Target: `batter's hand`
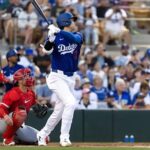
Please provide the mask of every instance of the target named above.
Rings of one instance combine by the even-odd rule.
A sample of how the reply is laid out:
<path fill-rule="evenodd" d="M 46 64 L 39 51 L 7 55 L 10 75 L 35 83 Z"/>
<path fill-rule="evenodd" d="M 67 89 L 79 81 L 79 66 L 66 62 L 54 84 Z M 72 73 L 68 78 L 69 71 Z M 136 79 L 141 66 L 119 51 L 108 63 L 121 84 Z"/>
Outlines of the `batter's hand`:
<path fill-rule="evenodd" d="M 48 26 L 49 32 L 47 32 L 52 34 L 53 33 L 54 34 L 60 32 L 60 29 L 54 25 L 52 24 Z M 48 35 L 49 35 L 49 34 L 48 33 Z"/>
<path fill-rule="evenodd" d="M 7 115 L 5 115 L 4 118 L 5 122 L 10 126 L 14 125 L 13 124 L 13 122 L 12 118 Z"/>
<path fill-rule="evenodd" d="M 56 38 L 56 34 L 61 31 L 60 30 L 60 29 L 54 25 L 52 24 L 48 26 L 49 31 L 48 32 L 48 36 L 49 40 L 51 43 L 54 42 L 55 38 Z"/>

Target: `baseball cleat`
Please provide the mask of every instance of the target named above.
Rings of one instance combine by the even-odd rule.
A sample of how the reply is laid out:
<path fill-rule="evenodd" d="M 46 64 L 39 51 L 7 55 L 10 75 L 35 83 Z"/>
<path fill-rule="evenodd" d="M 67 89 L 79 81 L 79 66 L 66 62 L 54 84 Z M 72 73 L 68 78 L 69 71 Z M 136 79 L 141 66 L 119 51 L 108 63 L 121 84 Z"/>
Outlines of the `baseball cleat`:
<path fill-rule="evenodd" d="M 3 145 L 7 146 L 11 146 L 15 145 L 15 141 L 14 143 L 13 138 L 8 138 L 10 139 L 4 139 L 3 141 Z"/>
<path fill-rule="evenodd" d="M 60 145 L 63 147 L 68 147 L 72 145 L 71 141 L 69 139 L 65 139 L 60 141 Z"/>
<path fill-rule="evenodd" d="M 38 134 L 37 135 L 38 145 L 41 146 L 46 146 L 47 145 L 47 141 L 45 137 L 43 137 Z"/>

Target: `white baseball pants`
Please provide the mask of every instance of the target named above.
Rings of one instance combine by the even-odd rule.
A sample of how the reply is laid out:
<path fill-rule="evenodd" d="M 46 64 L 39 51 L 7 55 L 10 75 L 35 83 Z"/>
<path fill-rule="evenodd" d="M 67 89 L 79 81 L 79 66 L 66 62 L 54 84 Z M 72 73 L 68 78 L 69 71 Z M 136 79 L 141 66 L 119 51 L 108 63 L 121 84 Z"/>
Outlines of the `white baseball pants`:
<path fill-rule="evenodd" d="M 48 87 L 57 95 L 58 99 L 56 102 L 53 113 L 52 113 L 43 129 L 41 130 L 39 134 L 43 137 L 45 137 L 49 135 L 53 130 L 60 120 L 62 119 L 61 125 L 61 129 L 60 140 L 67 138 L 69 139 L 69 134 L 71 126 L 75 108 L 76 108 L 76 102 L 75 98 L 72 93 L 73 93 L 74 83 L 75 83 L 71 76 L 69 77 L 65 75 L 53 72 L 51 72 L 48 77 L 47 80 Z"/>

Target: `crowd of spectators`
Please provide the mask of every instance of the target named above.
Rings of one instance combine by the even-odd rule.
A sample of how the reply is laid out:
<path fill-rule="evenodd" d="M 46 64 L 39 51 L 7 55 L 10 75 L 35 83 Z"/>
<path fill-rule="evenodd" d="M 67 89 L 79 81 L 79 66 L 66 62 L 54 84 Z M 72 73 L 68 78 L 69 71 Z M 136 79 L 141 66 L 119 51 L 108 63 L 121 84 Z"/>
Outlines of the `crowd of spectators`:
<path fill-rule="evenodd" d="M 139 49 L 130 47 L 132 43 L 131 36 L 131 27 L 129 23 L 126 26 L 126 20 L 131 14 L 120 6 L 124 6 L 133 5 L 133 2 L 125 2 L 118 0 L 60 0 L 37 0 L 49 22 L 55 23 L 57 15 L 60 13 L 68 11 L 72 12 L 77 17 L 76 24 L 74 31 L 78 30 L 83 33 L 84 39 L 84 45 L 81 51 L 80 60 L 78 66 L 79 69 L 74 76 L 75 82 L 74 94 L 78 104 L 77 109 L 150 109 L 150 48 L 143 54 Z M 43 103 L 48 103 L 49 107 L 54 107 L 57 96 L 49 90 L 46 84 L 46 76 L 50 71 L 51 60 L 50 56 L 41 54 L 40 42 L 42 44 L 47 37 L 47 24 L 34 8 L 29 0 L 0 0 L 0 7 L 1 9 L 0 14 L 1 18 L 0 23 L 0 32 L 1 38 L 5 39 L 11 50 L 8 51 L 6 56 L 7 66 L 5 67 L 7 74 L 3 73 L 11 80 L 13 73 L 15 73 L 10 70 L 16 65 L 24 67 L 28 67 L 32 70 L 32 74 L 36 79 L 36 83 L 35 90 L 39 100 L 44 100 Z M 108 55 L 109 48 L 107 49 L 106 45 L 112 42 L 119 42 L 121 46 L 118 55 L 114 57 Z M 15 46 L 15 51 L 11 48 Z M 12 83 L 10 82 L 8 88 Z"/>

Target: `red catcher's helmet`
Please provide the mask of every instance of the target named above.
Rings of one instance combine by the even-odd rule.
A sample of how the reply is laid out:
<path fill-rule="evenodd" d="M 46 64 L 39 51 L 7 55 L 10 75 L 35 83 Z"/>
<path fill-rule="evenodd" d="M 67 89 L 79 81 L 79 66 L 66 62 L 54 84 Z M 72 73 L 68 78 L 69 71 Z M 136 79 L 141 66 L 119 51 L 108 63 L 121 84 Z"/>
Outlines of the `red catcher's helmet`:
<path fill-rule="evenodd" d="M 31 70 L 28 68 L 22 68 L 24 69 L 20 69 L 15 72 L 13 78 L 14 78 L 14 82 L 16 82 L 20 80 L 24 79 L 25 83 L 24 82 L 25 86 L 30 87 L 34 85 L 35 84 L 35 80 L 32 76 L 31 78 Z"/>
<path fill-rule="evenodd" d="M 16 71 L 13 76 L 14 81 L 16 82 L 24 78 L 25 77 L 24 73 L 24 69 L 20 69 Z"/>
<path fill-rule="evenodd" d="M 24 69 L 20 69 L 15 72 L 13 76 L 14 81 L 16 82 L 20 80 L 25 79 L 25 78 L 30 76 L 31 70 L 28 68 L 22 68 Z"/>

